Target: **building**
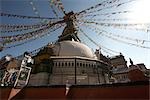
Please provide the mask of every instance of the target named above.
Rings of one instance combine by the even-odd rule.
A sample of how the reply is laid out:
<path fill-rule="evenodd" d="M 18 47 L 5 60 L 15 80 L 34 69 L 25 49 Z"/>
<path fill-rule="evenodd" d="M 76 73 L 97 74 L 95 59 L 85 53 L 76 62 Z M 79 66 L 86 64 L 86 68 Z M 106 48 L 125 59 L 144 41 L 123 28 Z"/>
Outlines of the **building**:
<path fill-rule="evenodd" d="M 84 44 L 80 42 L 80 40 L 77 35 L 77 32 L 72 19 L 71 15 L 73 15 L 73 12 L 69 12 L 64 18 L 64 22 L 66 23 L 66 27 L 65 27 L 63 32 L 62 33 L 58 38 L 57 42 L 52 44 L 50 43 L 41 50 L 33 57 L 34 59 L 34 65 L 30 66 L 32 67 L 32 71 L 30 76 L 28 85 L 31 86 L 39 86 L 58 85 L 63 85 L 68 83 L 71 84 L 85 84 L 89 85 L 104 84 L 109 83 L 110 66 L 109 64 L 102 61 L 96 57 L 96 56 L 89 47 Z M 5 73 L 9 72 L 13 67 L 10 67 Z"/>
<path fill-rule="evenodd" d="M 135 81 L 145 81 L 149 79 L 148 76 L 149 78 L 148 74 L 149 76 L 148 72 L 149 74 L 148 70 L 143 63 L 139 64 L 136 64 L 134 65 L 132 60 L 130 59 L 131 66 L 130 64 L 128 68 L 127 63 L 127 62 L 122 54 L 119 55 L 114 57 L 109 58 L 111 59 L 110 60 L 112 67 L 112 79 L 110 81 L 114 83 L 125 83 Z"/>
<path fill-rule="evenodd" d="M 128 77 L 128 71 L 127 62 L 122 54 L 121 54 L 117 56 L 115 56 L 110 58 L 110 61 L 112 65 L 112 77 L 115 79 L 113 79 L 115 83 L 121 83 L 119 82 L 125 83 L 130 81 Z"/>
<path fill-rule="evenodd" d="M 38 85 L 36 86 L 45 85 L 62 85 L 67 83 L 68 82 L 71 84 L 104 84 L 109 83 L 109 68 L 110 66 L 108 64 L 101 61 L 97 59 L 97 58 L 90 48 L 83 44 L 79 42 L 75 41 L 68 41 L 70 40 L 66 41 L 57 42 L 54 44 L 49 44 L 34 57 L 35 61 L 35 65 L 33 67 L 32 73 L 29 81 L 29 85 Z"/>
<path fill-rule="evenodd" d="M 64 19 L 69 21 L 66 22 L 67 25 L 64 30 L 62 34 L 59 38 L 57 42 L 49 44 L 42 49 L 33 57 L 34 61 L 34 65 L 31 65 L 32 70 L 30 76 L 28 84 L 26 87 L 20 89 L 19 92 L 12 96 L 11 95 L 12 99 L 51 99 L 56 100 L 61 99 L 65 100 L 70 99 L 108 99 L 112 98 L 121 99 L 133 99 L 137 98 L 142 99 L 148 99 L 148 90 L 149 84 L 146 80 L 146 82 L 122 83 L 123 82 L 129 82 L 129 81 L 126 62 L 122 54 L 113 58 L 104 57 L 97 49 L 94 55 L 91 49 L 82 43 L 77 36 L 76 31 L 74 27 L 73 22 L 69 14 L 73 13 L 68 13 Z M 11 93 L 11 87 L 2 86 L 0 90 L 2 94 L 2 99 L 8 99 Z M 115 84 L 110 84 L 110 74 L 114 78 L 114 82 L 118 82 Z M 14 69 L 19 67 L 12 65 L 14 66 L 6 67 L 7 71 Z M 70 88 L 69 92 L 66 94 L 67 88 Z M 67 87 L 67 84 L 70 84 L 70 87 Z M 13 84 L 7 85 L 12 86 Z M 17 91 L 12 91 L 15 92 Z"/>
<path fill-rule="evenodd" d="M 21 63 L 22 62 L 14 58 L 11 57 L 13 56 L 7 55 L 5 57 L 1 59 L 0 66 L 0 84 L 3 86 L 7 86 L 11 85 L 12 86 L 13 85 L 15 81 L 15 77 L 16 77 L 20 67 Z"/>
<path fill-rule="evenodd" d="M 71 84 L 88 84 L 86 85 L 95 84 L 104 84 L 109 83 L 109 75 L 110 65 L 98 59 L 96 56 L 89 47 L 80 42 L 80 39 L 78 38 L 76 29 L 72 19 L 71 15 L 73 15 L 73 12 L 71 12 L 65 15 L 64 19 L 67 25 L 62 33 L 63 34 L 58 37 L 59 38 L 57 42 L 55 43 L 49 44 L 34 57 L 35 61 L 35 66 L 34 64 L 28 86 L 29 85 L 34 86 L 34 85 L 38 86 L 45 85 L 63 85 L 68 83 Z"/>
<path fill-rule="evenodd" d="M 148 81 L 150 77 L 145 73 L 149 70 L 147 69 L 146 68 L 144 64 L 137 64 L 135 65 L 130 65 L 128 71 L 128 78 L 129 78 L 131 82 L 138 81 Z M 148 73 L 149 73 L 149 72 L 148 71 Z"/>

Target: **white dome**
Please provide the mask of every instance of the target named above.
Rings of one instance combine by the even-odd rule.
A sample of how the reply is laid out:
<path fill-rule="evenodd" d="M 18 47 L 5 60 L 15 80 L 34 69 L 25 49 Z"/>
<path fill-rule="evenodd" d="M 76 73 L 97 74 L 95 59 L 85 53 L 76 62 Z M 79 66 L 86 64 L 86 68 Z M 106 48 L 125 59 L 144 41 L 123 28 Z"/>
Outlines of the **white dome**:
<path fill-rule="evenodd" d="M 91 49 L 87 46 L 79 42 L 73 41 L 64 41 L 56 43 L 53 49 L 55 55 L 58 56 L 77 56 L 91 58 L 95 59 L 96 57 L 93 53 Z"/>

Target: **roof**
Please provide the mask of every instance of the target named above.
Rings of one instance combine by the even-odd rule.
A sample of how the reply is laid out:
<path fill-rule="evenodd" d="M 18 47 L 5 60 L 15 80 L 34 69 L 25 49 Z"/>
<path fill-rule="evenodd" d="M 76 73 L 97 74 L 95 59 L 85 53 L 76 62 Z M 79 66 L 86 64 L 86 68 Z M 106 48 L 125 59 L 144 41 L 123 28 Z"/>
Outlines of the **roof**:
<path fill-rule="evenodd" d="M 89 47 L 79 42 L 73 41 L 64 41 L 60 42 L 57 42 L 54 47 L 53 50 L 55 55 L 58 56 L 77 56 L 89 58 L 96 59 L 96 56 L 95 55 Z"/>
<path fill-rule="evenodd" d="M 129 71 L 127 67 L 117 67 L 115 68 L 111 71 L 115 74 L 123 73 L 127 73 Z"/>

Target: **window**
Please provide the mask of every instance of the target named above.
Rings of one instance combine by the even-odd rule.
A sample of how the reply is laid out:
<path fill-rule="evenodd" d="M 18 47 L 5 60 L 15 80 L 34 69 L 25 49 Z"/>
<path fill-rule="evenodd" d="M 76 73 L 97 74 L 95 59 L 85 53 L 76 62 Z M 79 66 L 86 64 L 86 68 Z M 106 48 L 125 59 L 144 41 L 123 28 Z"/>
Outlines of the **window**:
<path fill-rule="evenodd" d="M 88 66 L 90 67 L 90 63 Z"/>
<path fill-rule="evenodd" d="M 85 64 L 83 62 L 83 67 L 85 67 Z"/>
<path fill-rule="evenodd" d="M 67 66 L 67 62 L 65 62 L 65 66 Z"/>
<path fill-rule="evenodd" d="M 80 67 L 82 67 L 82 63 L 80 63 Z"/>
<path fill-rule="evenodd" d="M 92 69 L 94 65 L 92 63 Z"/>
<path fill-rule="evenodd" d="M 74 66 L 74 63 L 72 61 L 72 66 Z"/>
<path fill-rule="evenodd" d="M 60 66 L 60 62 L 58 62 L 58 66 Z"/>
<path fill-rule="evenodd" d="M 86 64 L 86 67 L 88 67 L 88 64 Z"/>
<path fill-rule="evenodd" d="M 68 66 L 70 66 L 70 62 L 69 61 Z"/>
<path fill-rule="evenodd" d="M 64 64 L 62 61 L 62 66 L 63 68 Z"/>
<path fill-rule="evenodd" d="M 77 66 L 79 66 L 79 63 L 77 63 Z"/>

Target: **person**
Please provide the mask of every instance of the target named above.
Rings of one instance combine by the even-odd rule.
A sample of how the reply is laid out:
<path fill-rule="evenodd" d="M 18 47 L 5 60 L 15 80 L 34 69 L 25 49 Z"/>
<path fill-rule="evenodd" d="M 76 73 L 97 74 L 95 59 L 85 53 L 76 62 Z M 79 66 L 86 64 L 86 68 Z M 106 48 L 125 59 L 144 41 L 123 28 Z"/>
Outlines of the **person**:
<path fill-rule="evenodd" d="M 131 66 L 132 64 L 133 66 L 133 60 L 132 62 L 131 58 L 129 58 Z"/>
<path fill-rule="evenodd" d="M 67 95 L 70 89 L 71 84 L 70 84 L 68 80 L 66 82 L 66 91 L 65 95 Z"/>
<path fill-rule="evenodd" d="M 24 66 L 31 67 L 31 66 L 33 63 L 34 62 L 30 54 L 31 53 L 25 52 L 24 54 L 24 58 L 23 58 L 21 66 L 23 67 Z"/>

